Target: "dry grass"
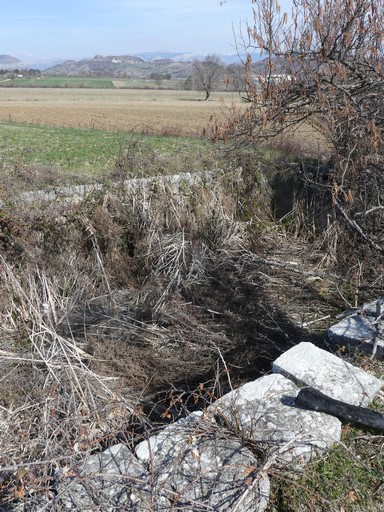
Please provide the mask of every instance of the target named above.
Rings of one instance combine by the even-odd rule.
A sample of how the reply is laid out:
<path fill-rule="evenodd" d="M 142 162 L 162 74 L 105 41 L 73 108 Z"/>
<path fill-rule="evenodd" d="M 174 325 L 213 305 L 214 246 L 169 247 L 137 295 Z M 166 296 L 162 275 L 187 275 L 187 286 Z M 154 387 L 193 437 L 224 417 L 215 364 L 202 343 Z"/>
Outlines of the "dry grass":
<path fill-rule="evenodd" d="M 134 443 L 143 431 L 153 428 L 153 423 L 177 417 L 187 407 L 201 406 L 214 396 L 221 394 L 219 354 L 231 351 L 231 339 L 216 323 L 209 326 L 205 320 L 212 315 L 205 307 L 188 299 L 188 294 L 195 288 L 209 286 L 210 274 L 222 258 L 219 251 L 221 247 L 230 257 L 249 246 L 252 236 L 239 217 L 236 194 L 242 182 L 241 174 L 234 172 L 213 182 L 187 187 L 182 184 L 177 194 L 160 180 L 147 189 L 143 187 L 122 194 L 119 186 L 97 194 L 80 206 L 36 205 L 34 211 L 13 206 L 3 211 L 2 225 L 9 229 L 1 233 L 2 255 L 0 271 L 2 281 L 0 356 L 2 395 L 0 401 L 0 503 L 12 507 L 42 496 L 52 500 L 52 474 L 67 464 L 116 442 L 117 437 Z M 169 386 L 170 391 L 163 403 L 155 393 Z M 177 388 L 177 383 L 184 380 L 188 385 L 184 391 Z"/>
<path fill-rule="evenodd" d="M 33 208 L 15 204 L 5 205 L 0 224 L 1 263 L 0 340 L 0 363 L 2 394 L 0 401 L 0 503 L 11 510 L 19 504 L 32 511 L 31 503 L 42 498 L 47 509 L 55 499 L 55 475 L 85 457 L 121 440 L 130 446 L 165 422 L 179 418 L 187 411 L 202 408 L 233 387 L 269 371 L 271 360 L 305 335 L 320 346 L 324 341 L 324 331 L 303 333 L 302 324 L 331 313 L 340 305 L 350 282 L 318 265 L 324 256 L 319 248 L 300 242 L 269 218 L 270 192 L 253 154 L 241 156 L 227 172 L 193 185 L 181 181 L 177 191 L 159 179 L 151 184 L 127 191 L 119 184 L 110 184 L 79 205 L 35 204 Z M 285 491 L 288 499 L 277 510 L 288 510 L 289 491 Z M 235 169 L 239 161 L 244 165 L 244 172 Z"/>
<path fill-rule="evenodd" d="M 89 128 L 120 131 L 136 131 L 163 134 L 165 129 L 179 135 L 202 135 L 213 115 L 221 116 L 222 99 L 228 103 L 234 100 L 239 101 L 234 93 L 213 93 L 210 101 L 204 102 L 200 93 L 188 91 L 139 90 L 53 89 L 5 89 L 0 89 L 0 119 L 13 121 L 62 127 Z"/>
<path fill-rule="evenodd" d="M 191 410 L 202 408 L 234 386 L 258 376 L 270 368 L 271 359 L 299 338 L 300 328 L 289 319 L 279 302 L 276 270 L 254 255 L 259 251 L 271 252 L 268 215 L 268 188 L 254 168 L 252 173 L 233 170 L 192 186 L 182 182 L 177 192 L 159 179 L 151 185 L 124 192 L 118 184 L 94 195 L 80 206 L 35 205 L 35 210 L 12 207 L 3 211 L 3 227 L 10 227 L 2 237 L 1 280 L 2 284 L 0 354 L 2 394 L 0 405 L 0 449 L 1 465 L 0 500 L 11 507 L 24 502 L 28 505 L 40 497 L 54 498 L 52 476 L 89 454 L 122 440 L 131 445 L 162 423 L 176 419 Z M 303 276 L 299 275 L 293 290 L 292 275 L 288 270 L 284 280 L 287 290 L 292 289 L 297 310 Z M 292 244 L 277 236 L 273 251 L 284 246 L 291 260 Z M 301 307 L 306 308 L 307 297 L 303 293 Z"/>

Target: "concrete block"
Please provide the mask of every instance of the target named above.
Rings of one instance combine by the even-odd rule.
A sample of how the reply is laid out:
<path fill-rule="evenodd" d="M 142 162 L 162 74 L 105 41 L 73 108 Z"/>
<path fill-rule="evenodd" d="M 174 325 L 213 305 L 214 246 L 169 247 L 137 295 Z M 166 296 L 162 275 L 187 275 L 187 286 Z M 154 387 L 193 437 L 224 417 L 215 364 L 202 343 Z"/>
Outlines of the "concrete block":
<path fill-rule="evenodd" d="M 367 406 L 382 387 L 383 383 L 379 379 L 356 367 L 338 357 L 307 342 L 302 342 L 284 353 L 272 364 L 273 372 L 281 374 L 298 384 L 311 386 L 330 397 L 352 405 Z"/>
<path fill-rule="evenodd" d="M 277 462 L 283 464 L 291 464 L 295 467 L 304 466 L 310 459 L 321 454 L 335 443 L 340 440 L 341 430 L 341 422 L 335 417 L 322 413 L 305 410 L 295 406 L 295 401 L 300 389 L 291 381 L 280 375 L 268 375 L 247 384 L 225 395 L 208 408 L 208 412 L 214 414 L 218 420 L 232 429 L 243 438 L 248 438 L 256 442 L 270 457 L 274 457 Z"/>

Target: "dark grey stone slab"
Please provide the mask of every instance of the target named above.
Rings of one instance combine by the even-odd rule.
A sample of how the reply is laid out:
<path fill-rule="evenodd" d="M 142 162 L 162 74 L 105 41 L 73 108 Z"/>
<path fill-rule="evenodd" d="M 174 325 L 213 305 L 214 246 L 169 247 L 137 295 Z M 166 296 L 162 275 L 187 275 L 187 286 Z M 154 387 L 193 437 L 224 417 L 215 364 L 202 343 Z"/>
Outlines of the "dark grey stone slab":
<path fill-rule="evenodd" d="M 376 349 L 375 356 L 380 359 L 384 358 L 384 339 L 377 338 L 378 332 L 376 328 L 372 324 L 369 319 L 361 315 L 352 315 L 342 320 L 328 329 L 328 336 L 331 342 L 340 345 L 347 345 L 355 347 L 364 352 L 371 354 L 374 352 L 375 342 L 376 340 Z"/>

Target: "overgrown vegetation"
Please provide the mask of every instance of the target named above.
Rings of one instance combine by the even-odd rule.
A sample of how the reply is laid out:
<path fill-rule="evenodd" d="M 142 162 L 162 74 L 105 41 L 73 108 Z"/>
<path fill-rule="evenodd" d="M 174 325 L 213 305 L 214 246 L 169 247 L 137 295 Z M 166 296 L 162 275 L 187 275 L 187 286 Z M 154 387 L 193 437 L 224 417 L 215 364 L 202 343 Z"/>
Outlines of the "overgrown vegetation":
<path fill-rule="evenodd" d="M 216 138 L 260 142 L 273 139 L 283 133 L 293 134 L 304 123 L 312 126 L 323 136 L 324 148 L 322 158 L 303 169 L 308 190 L 316 191 L 317 196 L 327 196 L 332 206 L 328 212 L 328 231 L 327 244 L 334 247 L 336 260 L 340 260 L 352 238 L 362 248 L 361 252 L 354 251 L 354 265 L 360 257 L 370 266 L 372 252 L 382 257 L 384 240 L 382 227 L 383 219 L 383 107 L 380 98 L 384 89 L 383 64 L 384 6 L 381 0 L 353 0 L 345 2 L 340 0 L 294 0 L 292 15 L 285 13 L 276 1 L 254 0 L 254 22 L 248 29 L 249 43 L 255 50 L 263 52 L 265 58 L 255 72 L 249 59 L 246 98 L 248 105 L 245 111 L 235 106 L 226 124 L 217 127 Z M 368 250 L 368 259 L 363 258 Z"/>
<path fill-rule="evenodd" d="M 224 370 L 218 364 L 219 351 L 225 354 L 233 350 L 233 341 L 214 321 L 205 297 L 220 264 L 228 273 L 236 270 L 236 256 L 251 246 L 253 236 L 239 209 L 236 194 L 243 195 L 244 180 L 240 172 L 235 171 L 227 176 L 208 176 L 191 183 L 186 179 L 171 187 L 160 178 L 125 191 L 122 182 L 107 187 L 76 206 L 61 204 L 22 206 L 15 197 L 3 208 L 1 223 L 2 336 L 1 341 L 2 394 L 1 401 L 1 495 L 3 504 L 30 503 L 44 496 L 55 497 L 50 478 L 53 471 L 60 471 L 87 451 L 97 450 L 121 439 L 134 444 L 144 431 L 153 429 L 157 422 L 178 417 L 185 409 L 200 406 L 220 393 Z M 257 198 L 256 180 L 250 178 L 248 185 Z M 157 393 L 168 389 L 163 404 Z M 226 300 L 233 300 L 228 288 Z M 264 339 L 263 352 L 269 350 Z"/>
<path fill-rule="evenodd" d="M 134 137 L 117 163 L 113 179 L 109 178 L 102 189 L 73 205 L 61 203 L 23 205 L 13 196 L 3 206 L 1 220 L 2 335 L 1 340 L 1 481 L 0 494 L 4 510 L 12 510 L 20 504 L 61 508 L 55 497 L 55 478 L 83 457 L 122 440 L 131 446 L 166 422 L 172 421 L 195 409 L 202 408 L 235 386 L 269 371 L 271 359 L 304 336 L 303 322 L 334 312 L 354 290 L 353 276 L 339 276 L 318 265 L 323 256 L 319 246 L 306 244 L 273 221 L 269 212 L 272 192 L 264 171 L 270 172 L 273 161 L 267 151 L 263 155 L 248 148 L 232 154 L 225 172 L 203 174 L 190 183 L 188 176 L 172 185 L 160 177 L 125 190 L 123 181 L 138 169 L 163 170 L 161 152 L 144 148 L 144 139 Z M 276 495 L 288 495 L 292 486 L 284 490 L 278 477 Z M 323 345 L 321 333 L 311 332 L 312 341 Z M 359 453 L 364 462 L 365 452 L 353 452 L 352 459 Z M 305 268 L 294 265 L 306 258 Z"/>
<path fill-rule="evenodd" d="M 202 409 L 235 386 L 269 372 L 272 359 L 302 339 L 328 349 L 325 332 L 335 313 L 381 294 L 384 284 L 382 256 L 382 110 L 375 98 L 381 91 L 381 2 L 295 0 L 297 29 L 273 2 L 261 0 L 255 3 L 255 27 L 248 31 L 253 42 L 269 55 L 258 75 L 247 75 L 248 104 L 235 106 L 228 123 L 217 128 L 216 138 L 232 141 L 225 149 L 220 142 L 212 146 L 205 140 L 175 136 L 175 127 L 162 137 L 94 130 L 57 129 L 8 123 L 2 126 L 2 206 L 0 217 L 1 332 L 0 337 L 0 501 L 2 510 L 61 510 L 55 482 L 85 456 L 121 441 L 132 447 L 144 437 L 193 410 Z M 344 426 L 342 443 L 300 473 L 269 467 L 273 484 L 269 512 L 324 511 L 380 511 L 383 506 L 383 435 Z M 72 201 L 22 202 L 19 191 L 82 180 L 72 173 L 90 173 L 102 186 Z M 339 355 L 384 379 L 384 364 L 340 349 Z M 320 143 L 290 134 L 286 126 L 321 131 Z M 198 170 L 204 172 L 166 180 L 166 175 Z M 384 412 L 382 393 L 372 406 Z"/>

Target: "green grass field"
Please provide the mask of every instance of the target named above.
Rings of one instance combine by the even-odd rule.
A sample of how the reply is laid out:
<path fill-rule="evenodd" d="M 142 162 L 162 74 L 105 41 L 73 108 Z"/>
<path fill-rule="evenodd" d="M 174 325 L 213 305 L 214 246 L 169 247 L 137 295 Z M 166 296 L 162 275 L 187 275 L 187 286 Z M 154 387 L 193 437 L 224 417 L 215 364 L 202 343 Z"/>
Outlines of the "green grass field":
<path fill-rule="evenodd" d="M 198 101 L 198 94 L 190 91 L 167 91 L 134 89 L 124 89 L 124 81 L 109 82 L 115 89 L 96 88 L 90 89 L 69 87 L 60 89 L 62 83 L 57 77 L 38 80 L 39 86 L 46 80 L 51 84 L 57 83 L 58 87 L 16 88 L 1 89 L 0 108 L 0 185 L 9 193 L 14 189 L 31 189 L 66 183 L 92 180 L 118 172 L 127 175 L 149 175 L 180 172 L 217 167 L 222 157 L 206 138 L 202 137 L 203 131 L 213 114 L 223 108 L 219 95 L 214 95 L 211 102 Z M 101 79 L 91 79 L 92 84 L 103 84 Z M 80 83 L 80 79 L 73 79 L 73 83 Z"/>
<path fill-rule="evenodd" d="M 110 89 L 114 87 L 112 78 L 92 78 L 70 77 L 43 77 L 39 78 L 17 78 L 7 81 L 1 81 L 0 86 L 5 87 L 36 87 L 81 88 L 103 88 Z"/>
<path fill-rule="evenodd" d="M 98 178 L 115 172 L 119 169 L 127 173 L 134 173 L 133 169 L 135 166 L 140 174 L 169 173 L 188 171 L 194 168 L 203 168 L 214 164 L 212 157 L 213 149 L 208 141 L 189 137 L 163 137 L 136 135 L 131 133 L 102 130 L 73 128 L 62 128 L 3 122 L 0 126 L 0 178 L 9 183 L 14 178 L 16 182 L 20 176 L 23 178 L 16 188 L 34 188 L 74 179 L 86 180 Z M 32 177 L 37 177 L 34 184 Z"/>
<path fill-rule="evenodd" d="M 13 123 L 0 123 L 0 151 L 3 169 L 10 170 L 13 166 L 32 165 L 54 165 L 60 167 L 64 172 L 80 171 L 86 168 L 92 169 L 92 173 L 97 174 L 105 170 L 113 163 L 113 159 L 117 157 L 119 148 L 124 142 L 124 137 L 117 133 L 86 129 L 54 128 Z"/>
<path fill-rule="evenodd" d="M 0 79 L 0 87 L 6 88 L 10 87 L 27 88 L 79 88 L 102 89 L 127 88 L 150 89 L 176 89 L 180 87 L 180 80 L 163 80 L 159 86 L 154 80 L 148 79 L 130 79 L 106 77 L 92 77 L 88 78 L 82 77 L 70 77 L 66 76 L 60 77 L 43 77 L 37 78 L 22 78 Z"/>

